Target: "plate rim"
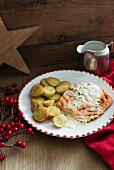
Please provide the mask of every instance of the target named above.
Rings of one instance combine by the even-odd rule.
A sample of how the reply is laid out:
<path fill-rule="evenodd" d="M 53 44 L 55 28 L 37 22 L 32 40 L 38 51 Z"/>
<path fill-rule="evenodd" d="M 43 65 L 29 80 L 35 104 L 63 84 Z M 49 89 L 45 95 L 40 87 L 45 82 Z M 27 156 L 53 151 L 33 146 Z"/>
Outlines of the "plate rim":
<path fill-rule="evenodd" d="M 38 131 L 50 136 L 54 136 L 55 137 L 69 139 L 67 138 L 72 139 L 74 139 L 88 136 L 93 134 L 104 129 L 106 127 L 111 123 L 114 117 L 114 114 L 112 114 L 112 115 L 109 120 L 109 121 L 106 122 L 102 127 L 97 129 L 98 130 L 93 130 L 92 133 L 88 132 L 86 134 L 71 136 L 73 135 L 69 136 L 65 135 L 60 135 L 59 133 L 55 135 L 53 134 L 55 133 L 48 133 L 48 131 L 43 131 L 42 129 L 35 126 L 26 119 L 26 117 L 25 117 L 23 112 L 20 107 L 19 102 L 21 94 L 25 87 L 31 82 L 37 78 L 46 74 L 48 74 L 56 72 L 70 71 L 82 73 L 90 75 L 99 79 L 102 81 L 111 88 L 112 92 L 114 92 L 112 86 L 107 82 L 105 82 L 107 81 L 101 78 L 103 77 L 97 77 L 99 76 L 95 75 L 92 73 L 84 71 L 77 70 L 71 69 L 61 69 L 57 70 L 51 71 L 43 73 L 42 73 L 39 75 L 34 77 L 27 82 L 23 87 L 20 92 L 18 96 L 18 107 L 19 111 L 21 111 L 23 113 L 22 116 L 25 121 L 31 126 Z"/>

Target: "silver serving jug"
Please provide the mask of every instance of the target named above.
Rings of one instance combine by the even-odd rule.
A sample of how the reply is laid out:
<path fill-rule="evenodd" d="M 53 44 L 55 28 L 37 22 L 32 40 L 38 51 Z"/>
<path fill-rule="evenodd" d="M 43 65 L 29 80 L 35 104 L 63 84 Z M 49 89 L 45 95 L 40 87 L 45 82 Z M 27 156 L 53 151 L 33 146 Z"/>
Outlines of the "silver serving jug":
<path fill-rule="evenodd" d="M 83 45 L 79 45 L 77 48 L 77 52 L 81 54 L 83 54 L 84 58 L 84 64 L 85 70 L 86 70 L 93 73 L 97 75 L 101 75 L 105 73 L 108 70 L 109 66 L 109 60 L 111 49 L 112 51 L 113 42 L 111 42 L 108 44 L 102 43 L 104 42 L 96 41 L 89 41 L 87 42 Z"/>

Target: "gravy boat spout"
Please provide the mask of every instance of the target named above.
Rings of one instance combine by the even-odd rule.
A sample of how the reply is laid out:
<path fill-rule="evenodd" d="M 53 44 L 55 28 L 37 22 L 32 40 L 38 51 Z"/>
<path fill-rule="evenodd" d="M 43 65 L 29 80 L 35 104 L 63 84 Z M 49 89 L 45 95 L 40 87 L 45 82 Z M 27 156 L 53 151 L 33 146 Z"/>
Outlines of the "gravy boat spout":
<path fill-rule="evenodd" d="M 83 54 L 85 52 L 82 52 L 83 46 L 85 45 L 78 45 L 77 50 L 78 53 Z"/>

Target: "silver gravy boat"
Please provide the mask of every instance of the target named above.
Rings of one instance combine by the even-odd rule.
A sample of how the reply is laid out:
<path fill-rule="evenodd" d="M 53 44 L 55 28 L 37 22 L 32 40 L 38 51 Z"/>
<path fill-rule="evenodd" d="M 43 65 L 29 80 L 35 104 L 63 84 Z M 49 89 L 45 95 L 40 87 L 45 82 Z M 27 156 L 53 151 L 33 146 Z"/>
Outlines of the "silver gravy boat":
<path fill-rule="evenodd" d="M 79 45 L 77 48 L 77 52 L 81 54 L 83 54 L 84 58 L 84 63 L 83 63 L 86 70 L 93 73 L 97 75 L 101 75 L 105 73 L 108 70 L 109 66 L 109 60 L 111 49 L 112 51 L 113 42 L 111 42 L 108 44 L 102 43 L 104 42 L 96 41 L 89 41 L 87 42 L 83 45 Z"/>

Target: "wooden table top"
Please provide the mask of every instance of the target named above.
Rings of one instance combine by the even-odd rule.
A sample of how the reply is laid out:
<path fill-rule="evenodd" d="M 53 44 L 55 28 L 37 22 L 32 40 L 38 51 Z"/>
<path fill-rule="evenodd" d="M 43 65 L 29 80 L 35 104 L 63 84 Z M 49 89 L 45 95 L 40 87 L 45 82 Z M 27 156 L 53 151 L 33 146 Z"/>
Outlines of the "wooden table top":
<path fill-rule="evenodd" d="M 83 141 L 83 138 L 77 139 L 67 139 L 52 137 L 44 134 L 38 131 L 35 131 L 35 135 L 31 137 L 32 136 L 26 135 L 20 135 L 10 139 L 8 142 L 8 144 L 16 142 L 19 139 L 27 143 L 27 144 L 26 148 L 22 149 L 14 147 L 12 148 L 3 148 L 3 151 L 6 156 L 6 159 L 2 162 L 0 162 L 0 169 L 3 170 L 13 170 L 11 169 L 18 170 L 65 170 L 108 170 L 109 168 L 107 165 L 97 153 L 86 146 Z M 13 69 L 9 67 L 4 67 L 0 68 L 0 86 L 8 85 L 12 83 L 13 82 L 17 82 L 19 88 L 21 89 L 24 84 L 29 80 L 34 77 L 46 72 L 54 70 L 55 66 L 53 65 L 51 66 L 46 66 L 32 68 L 30 69 L 31 73 L 30 76 L 24 74 Z M 61 66 L 57 65 L 55 69 L 60 69 Z M 25 122 L 26 126 L 28 125 Z"/>

